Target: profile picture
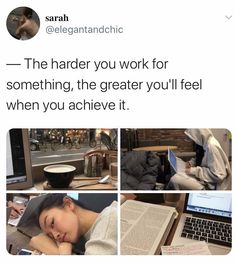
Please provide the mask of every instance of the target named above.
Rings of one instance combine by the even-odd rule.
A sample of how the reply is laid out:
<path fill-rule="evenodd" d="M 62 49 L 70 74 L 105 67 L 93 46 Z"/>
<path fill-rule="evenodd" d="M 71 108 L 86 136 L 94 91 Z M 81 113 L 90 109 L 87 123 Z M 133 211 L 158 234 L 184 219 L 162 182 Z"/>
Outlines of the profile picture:
<path fill-rule="evenodd" d="M 13 37 L 19 40 L 28 40 L 34 37 L 38 32 L 40 25 L 40 21 L 38 16 L 36 12 L 32 9 L 28 7 L 18 7 L 10 12 L 10 14 L 8 15 L 6 24 L 8 31 L 12 37 Z"/>

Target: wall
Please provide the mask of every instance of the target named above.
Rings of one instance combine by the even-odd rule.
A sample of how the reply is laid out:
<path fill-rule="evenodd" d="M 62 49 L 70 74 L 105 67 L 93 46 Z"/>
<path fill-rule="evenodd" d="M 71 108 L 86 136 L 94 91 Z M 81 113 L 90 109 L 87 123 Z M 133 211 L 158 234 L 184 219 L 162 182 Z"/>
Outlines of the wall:
<path fill-rule="evenodd" d="M 138 140 L 138 144 L 140 147 L 146 145 L 174 145 L 178 146 L 178 151 L 183 152 L 192 152 L 193 150 L 193 142 L 191 141 L 187 141 L 187 138 L 188 139 L 184 133 L 185 129 L 137 129 Z"/>

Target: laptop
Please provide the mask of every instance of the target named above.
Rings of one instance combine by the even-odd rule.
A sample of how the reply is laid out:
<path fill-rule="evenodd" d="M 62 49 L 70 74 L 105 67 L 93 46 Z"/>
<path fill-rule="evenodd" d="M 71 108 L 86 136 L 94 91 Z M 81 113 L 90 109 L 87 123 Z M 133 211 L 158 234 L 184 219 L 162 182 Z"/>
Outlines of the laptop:
<path fill-rule="evenodd" d="M 19 190 L 31 188 L 35 185 L 33 185 L 32 169 L 30 151 L 29 137 L 28 133 L 28 129 L 12 129 L 7 133 L 6 146 L 6 181 L 8 190 Z"/>
<path fill-rule="evenodd" d="M 168 148 L 168 160 L 172 168 L 175 172 L 176 173 L 185 173 L 186 166 L 186 162 L 185 162 L 179 158 L 177 158 L 174 152 Z"/>
<path fill-rule="evenodd" d="M 18 220 L 15 220 L 16 222 L 14 225 L 14 218 L 13 220 L 9 219 L 7 224 L 11 224 L 16 226 L 18 231 L 30 237 L 32 237 L 40 233 L 41 233 L 41 229 L 38 227 L 36 218 L 37 214 L 37 210 L 40 204 L 44 199 L 45 195 L 39 195 L 39 196 L 32 198 L 28 203 L 25 210 Z"/>
<path fill-rule="evenodd" d="M 207 244 L 212 255 L 224 255 L 229 253 L 231 249 L 232 243 L 232 229 L 231 225 L 232 211 L 232 199 L 230 193 L 191 193 L 186 195 L 185 199 L 184 212 L 181 217 L 172 241 L 171 245 L 179 245 L 191 243 L 199 241 L 205 241 Z"/>

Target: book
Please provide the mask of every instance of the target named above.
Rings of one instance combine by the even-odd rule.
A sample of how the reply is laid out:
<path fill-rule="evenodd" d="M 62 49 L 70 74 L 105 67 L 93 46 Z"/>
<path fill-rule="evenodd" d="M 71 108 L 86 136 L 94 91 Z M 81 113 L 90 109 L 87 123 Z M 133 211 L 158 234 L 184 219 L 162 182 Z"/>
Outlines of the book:
<path fill-rule="evenodd" d="M 161 205 L 146 203 L 138 201 L 132 200 L 126 200 L 121 206 L 121 226 L 120 230 L 121 234 L 121 255 L 149 255 L 160 254 L 161 250 L 161 247 L 165 242 L 172 226 L 177 215 L 176 209 L 172 207 Z"/>

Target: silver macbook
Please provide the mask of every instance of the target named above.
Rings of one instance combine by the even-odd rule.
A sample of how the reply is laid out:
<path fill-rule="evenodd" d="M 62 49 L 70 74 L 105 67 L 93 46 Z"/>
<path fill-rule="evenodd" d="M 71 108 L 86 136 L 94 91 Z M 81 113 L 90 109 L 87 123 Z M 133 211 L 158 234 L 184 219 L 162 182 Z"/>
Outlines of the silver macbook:
<path fill-rule="evenodd" d="M 184 161 L 179 158 L 177 158 L 174 152 L 168 148 L 168 160 L 172 168 L 175 172 L 176 173 L 180 173 L 185 172 L 186 164 Z"/>
<path fill-rule="evenodd" d="M 186 194 L 184 212 L 181 217 L 172 241 L 171 245 L 181 245 L 191 243 L 198 241 L 205 241 L 207 244 L 211 253 L 214 255 L 224 255 L 230 252 L 232 243 L 232 230 L 231 226 L 232 210 L 232 204 L 231 193 L 213 193 L 194 193 Z"/>

